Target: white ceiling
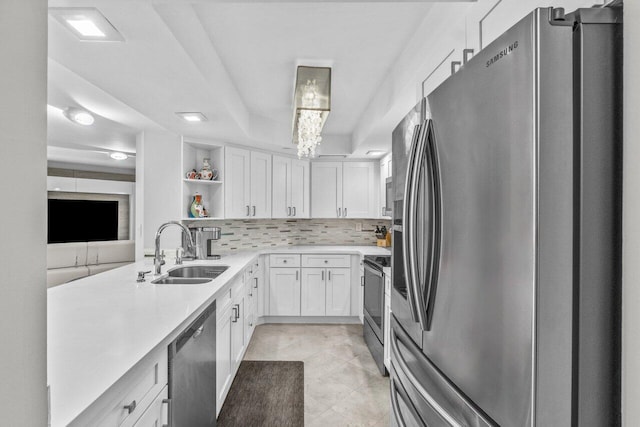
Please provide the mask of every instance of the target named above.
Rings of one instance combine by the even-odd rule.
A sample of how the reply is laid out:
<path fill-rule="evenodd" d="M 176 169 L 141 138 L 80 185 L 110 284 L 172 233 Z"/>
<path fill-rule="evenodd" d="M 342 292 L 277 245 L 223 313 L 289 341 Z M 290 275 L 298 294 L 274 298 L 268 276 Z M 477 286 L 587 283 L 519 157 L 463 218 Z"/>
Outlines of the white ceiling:
<path fill-rule="evenodd" d="M 166 0 L 88 0 L 81 3 L 71 0 L 49 0 L 50 7 L 97 7 L 125 38 L 125 43 L 81 42 L 52 17 L 49 21 L 49 104 L 49 117 L 48 142 L 50 146 L 86 152 L 97 150 L 135 152 L 135 137 L 140 131 L 164 129 L 178 134 L 278 150 L 291 147 L 292 92 L 296 64 L 332 66 L 332 110 L 323 132 L 325 152 L 362 153 L 369 148 L 390 147 L 390 129 L 377 129 L 378 134 L 354 142 L 353 133 L 363 121 L 382 119 L 362 116 L 432 6 L 427 2 L 411 2 L 310 2 Z M 57 111 L 68 106 L 83 107 L 95 113 L 97 117 L 95 126 L 85 127 L 69 122 Z M 201 111 L 210 119 L 206 123 L 188 124 L 174 114 L 179 111 Z M 388 131 L 389 139 L 379 137 Z"/>

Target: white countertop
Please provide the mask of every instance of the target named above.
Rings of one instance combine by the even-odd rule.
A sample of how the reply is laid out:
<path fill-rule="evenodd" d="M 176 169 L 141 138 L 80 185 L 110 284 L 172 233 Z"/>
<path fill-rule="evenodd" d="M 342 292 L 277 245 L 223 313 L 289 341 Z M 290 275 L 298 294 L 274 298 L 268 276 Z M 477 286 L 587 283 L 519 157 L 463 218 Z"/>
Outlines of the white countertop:
<path fill-rule="evenodd" d="M 210 265 L 228 265 L 229 269 L 210 283 L 198 285 L 155 285 L 150 283 L 154 276 L 149 275 L 145 283 L 136 283 L 137 271 L 153 270 L 152 260 L 149 259 L 49 289 L 48 294 L 47 337 L 48 341 L 47 352 L 48 383 L 51 388 L 51 425 L 55 427 L 67 425 L 94 402 L 141 359 L 169 337 L 175 336 L 196 316 L 214 300 L 219 292 L 258 255 L 270 253 L 347 253 L 367 255 L 389 255 L 389 249 L 372 246 L 289 246 L 225 255 L 220 260 L 185 262 L 185 265 L 205 264 Z M 173 266 L 168 265 L 163 267 L 163 273 Z"/>

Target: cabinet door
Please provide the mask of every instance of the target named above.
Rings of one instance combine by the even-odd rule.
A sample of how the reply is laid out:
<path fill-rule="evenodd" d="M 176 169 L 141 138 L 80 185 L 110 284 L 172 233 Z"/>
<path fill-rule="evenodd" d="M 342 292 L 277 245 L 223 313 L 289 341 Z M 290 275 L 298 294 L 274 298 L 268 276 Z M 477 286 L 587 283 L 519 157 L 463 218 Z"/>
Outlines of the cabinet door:
<path fill-rule="evenodd" d="M 244 297 L 240 296 L 234 300 L 232 307 L 231 328 L 231 359 L 232 367 L 231 372 L 233 373 L 241 361 L 245 344 L 245 329 L 244 324 L 245 320 Z"/>
<path fill-rule="evenodd" d="M 231 319 L 235 318 L 235 314 L 229 306 L 217 319 L 216 352 L 216 381 L 217 413 L 219 413 L 223 403 L 225 394 L 231 384 L 231 374 L 232 370 L 231 359 Z"/>
<path fill-rule="evenodd" d="M 379 170 L 374 162 L 345 162 L 343 166 L 343 216 L 351 218 L 376 218 L 380 216 L 377 208 L 378 192 L 378 181 L 375 177 L 379 174 Z"/>
<path fill-rule="evenodd" d="M 303 268 L 301 271 L 302 278 L 301 283 L 301 315 L 306 316 L 325 316 L 326 280 L 326 272 L 324 268 Z"/>
<path fill-rule="evenodd" d="M 351 269 L 347 268 L 333 268 L 327 269 L 326 286 L 326 316 L 346 316 L 350 315 L 350 309 L 351 281 L 350 279 Z"/>
<path fill-rule="evenodd" d="M 292 215 L 290 200 L 291 200 L 291 176 L 292 160 L 288 158 L 277 156 L 273 156 L 272 171 L 272 218 L 286 218 Z"/>
<path fill-rule="evenodd" d="M 342 162 L 316 162 L 312 164 L 312 189 L 311 193 L 312 203 L 312 218 L 334 218 L 343 216 L 342 202 L 343 198 L 343 185 Z"/>
<path fill-rule="evenodd" d="M 300 269 L 296 268 L 271 268 L 270 272 L 269 295 L 269 314 L 272 316 L 300 316 Z"/>
<path fill-rule="evenodd" d="M 292 160 L 291 162 L 290 199 L 290 205 L 292 209 L 292 216 L 298 218 L 309 218 L 311 213 L 310 210 L 310 164 L 308 161 L 300 160 Z"/>
<path fill-rule="evenodd" d="M 249 217 L 251 204 L 250 199 L 250 189 L 251 185 L 250 178 L 250 166 L 251 156 L 249 151 L 232 147 L 227 147 L 225 151 L 225 214 L 226 218 L 244 218 Z"/>
<path fill-rule="evenodd" d="M 251 152 L 250 194 L 251 206 L 250 216 L 257 218 L 271 218 L 271 191 L 272 187 L 271 183 L 272 175 L 271 165 L 272 160 L 270 154 L 255 152 Z"/>
<path fill-rule="evenodd" d="M 168 393 L 167 386 L 165 386 L 162 391 L 150 405 L 134 425 L 134 427 L 155 427 L 167 425 L 169 424 L 168 415 L 168 403 L 164 401 L 168 398 Z"/>

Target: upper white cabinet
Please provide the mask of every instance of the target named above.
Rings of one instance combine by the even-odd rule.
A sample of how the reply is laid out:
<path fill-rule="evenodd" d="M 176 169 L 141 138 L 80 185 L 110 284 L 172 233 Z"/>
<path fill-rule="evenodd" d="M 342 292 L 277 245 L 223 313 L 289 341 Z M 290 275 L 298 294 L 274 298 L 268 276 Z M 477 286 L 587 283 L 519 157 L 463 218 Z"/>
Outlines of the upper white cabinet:
<path fill-rule="evenodd" d="M 225 218 L 268 218 L 271 214 L 271 155 L 227 146 L 225 154 L 226 183 L 225 194 Z"/>
<path fill-rule="evenodd" d="M 294 159 L 278 156 L 273 156 L 272 207 L 272 218 L 310 218 L 310 166 L 308 161 Z"/>
<path fill-rule="evenodd" d="M 379 195 L 378 177 L 379 173 L 378 165 L 373 162 L 318 162 L 312 164 L 312 217 L 317 218 L 375 218 L 379 217 L 378 203 Z"/>

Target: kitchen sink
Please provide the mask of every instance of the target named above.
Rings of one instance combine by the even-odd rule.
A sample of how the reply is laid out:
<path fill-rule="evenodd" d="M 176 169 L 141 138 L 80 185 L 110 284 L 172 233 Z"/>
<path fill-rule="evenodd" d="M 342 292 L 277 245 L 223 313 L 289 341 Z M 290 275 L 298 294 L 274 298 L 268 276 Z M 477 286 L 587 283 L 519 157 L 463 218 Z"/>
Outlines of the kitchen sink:
<path fill-rule="evenodd" d="M 209 282 L 213 279 L 209 278 L 204 278 L 182 277 L 162 277 L 164 278 L 157 279 L 151 282 L 153 284 L 158 284 L 181 285 L 186 285 L 201 284 Z"/>
<path fill-rule="evenodd" d="M 229 268 L 228 266 L 217 266 L 195 265 L 193 266 L 189 266 L 179 267 L 168 271 L 169 278 L 205 278 L 209 281 L 217 277 Z"/>

